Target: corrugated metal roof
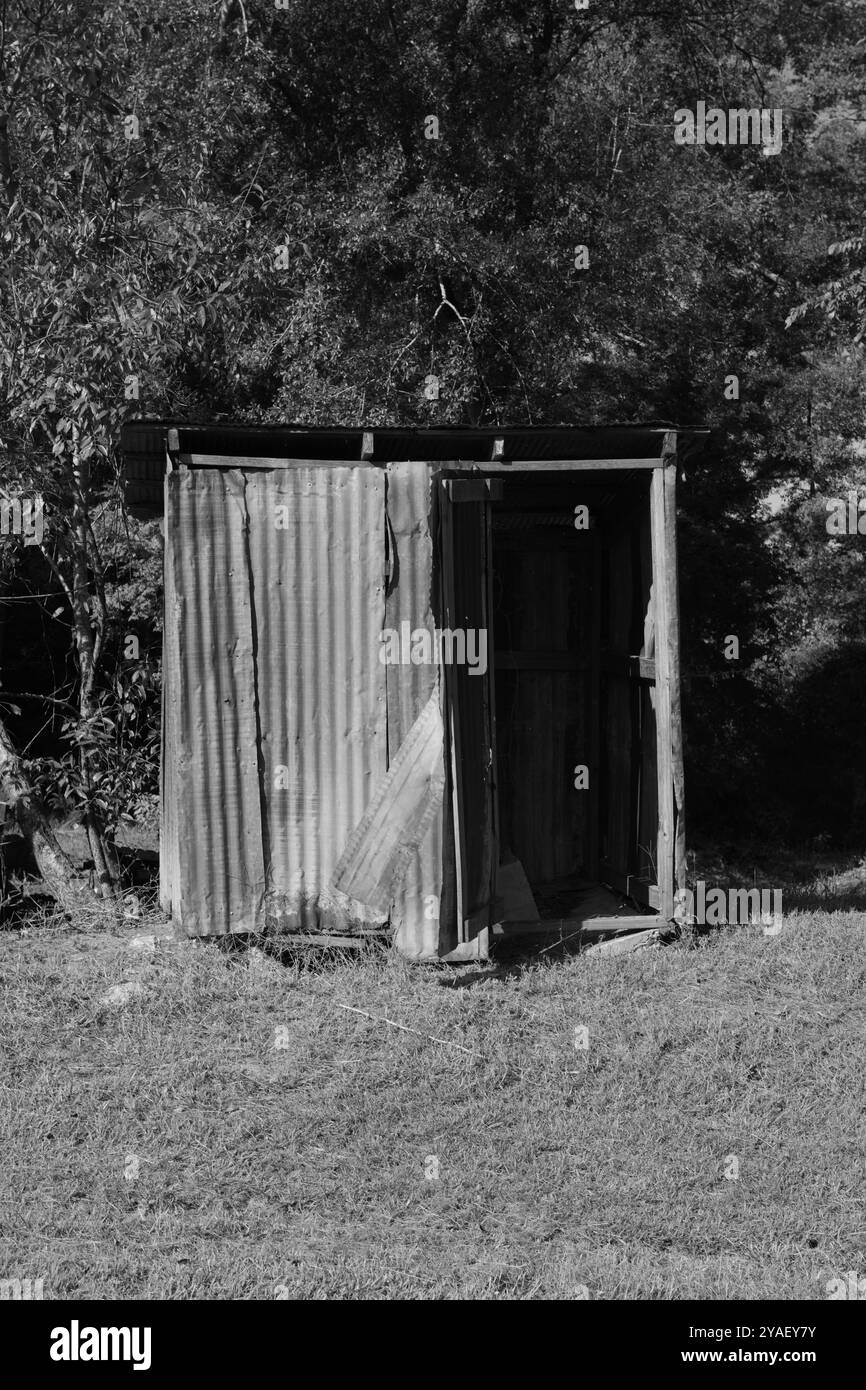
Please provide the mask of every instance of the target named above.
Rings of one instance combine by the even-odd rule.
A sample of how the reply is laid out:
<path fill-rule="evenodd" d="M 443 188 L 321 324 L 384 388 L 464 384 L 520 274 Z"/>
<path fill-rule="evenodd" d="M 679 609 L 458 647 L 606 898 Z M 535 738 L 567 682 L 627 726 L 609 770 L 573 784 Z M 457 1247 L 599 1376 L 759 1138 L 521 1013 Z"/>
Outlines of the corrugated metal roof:
<path fill-rule="evenodd" d="M 596 428 L 567 426 L 456 428 L 315 428 L 299 425 L 251 425 L 228 422 L 193 424 L 179 420 L 129 420 L 121 429 L 121 445 L 126 500 L 131 509 L 142 514 L 159 512 L 162 505 L 162 484 L 169 430 L 176 430 L 179 453 L 243 458 L 284 458 L 349 462 L 364 459 L 373 466 L 398 461 L 491 461 L 495 440 L 503 440 L 502 459 L 510 463 L 565 459 L 659 457 L 666 433 L 675 430 L 681 450 L 704 440 L 709 432 L 702 429 L 682 429 L 662 422 L 633 425 L 614 425 Z M 372 451 L 366 454 L 364 445 L 372 442 Z"/>

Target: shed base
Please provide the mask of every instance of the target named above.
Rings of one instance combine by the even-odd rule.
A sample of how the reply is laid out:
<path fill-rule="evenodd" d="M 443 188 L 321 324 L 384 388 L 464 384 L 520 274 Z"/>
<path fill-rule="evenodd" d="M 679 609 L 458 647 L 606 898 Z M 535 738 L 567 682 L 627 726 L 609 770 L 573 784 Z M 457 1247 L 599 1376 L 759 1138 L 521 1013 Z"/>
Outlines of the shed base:
<path fill-rule="evenodd" d="M 576 939 L 580 936 L 594 937 L 659 927 L 662 921 L 658 913 L 642 912 L 619 894 L 601 884 L 577 878 L 571 878 L 533 887 L 533 892 L 538 908 L 538 918 L 520 918 L 515 914 L 507 917 L 492 928 L 493 941 L 526 937 L 537 943 L 540 937 L 552 940 Z"/>

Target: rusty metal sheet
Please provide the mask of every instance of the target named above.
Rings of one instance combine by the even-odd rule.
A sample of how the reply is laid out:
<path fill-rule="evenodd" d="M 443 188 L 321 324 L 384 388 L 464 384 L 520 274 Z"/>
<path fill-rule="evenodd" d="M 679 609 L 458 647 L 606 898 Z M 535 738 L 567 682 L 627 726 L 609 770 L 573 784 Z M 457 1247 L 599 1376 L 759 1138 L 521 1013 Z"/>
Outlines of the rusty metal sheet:
<path fill-rule="evenodd" d="M 256 734 L 256 712 L 251 679 L 255 647 L 250 594 L 244 477 L 234 469 L 221 472 L 173 472 L 167 480 L 166 593 L 166 632 L 172 631 L 165 649 L 165 758 L 169 770 L 164 790 L 170 803 L 163 846 L 167 861 L 163 892 L 175 920 L 192 936 L 262 929 L 265 880 Z"/>
<path fill-rule="evenodd" d="M 399 633 L 403 621 L 408 621 L 413 629 L 434 630 L 434 548 L 431 527 L 431 471 L 412 462 L 392 463 L 387 468 L 387 508 L 392 558 L 392 578 L 386 602 L 385 626 Z M 411 847 L 406 857 L 404 877 L 391 906 L 391 921 L 398 949 L 409 959 L 435 960 L 456 942 L 456 923 L 449 923 L 447 898 L 443 891 L 443 795 L 439 792 L 439 805 L 417 845 Z M 440 673 L 436 665 L 388 665 L 387 669 L 389 760 L 394 758 L 430 699 L 440 695 Z M 442 780 L 445 773 L 443 748 L 440 767 Z"/>
<path fill-rule="evenodd" d="M 330 888 L 334 869 L 377 784 L 387 770 L 385 670 L 378 658 L 385 605 L 385 486 L 382 471 L 343 465 L 325 469 L 314 466 L 245 474 L 260 750 L 265 862 L 269 865 L 267 923 L 279 930 L 334 931 L 381 924 L 387 917 Z"/>
<path fill-rule="evenodd" d="M 175 620 L 176 596 L 172 539 L 174 532 L 171 527 L 164 549 L 164 601 L 161 708 L 160 803 L 159 836 L 160 906 L 167 915 L 174 916 L 179 912 L 180 874 L 177 826 L 178 795 L 175 750 L 178 745 L 177 713 L 179 705 L 178 687 L 180 668 L 178 624 Z M 168 519 L 173 508 L 169 496 L 170 472 L 164 480 L 164 515 Z M 167 524 L 163 521 L 162 525 L 164 536 Z"/>
<path fill-rule="evenodd" d="M 359 901 L 334 887 L 334 872 L 396 756 L 428 703 L 439 703 L 440 673 L 434 664 L 383 665 L 379 658 L 383 626 L 435 628 L 430 470 L 409 463 L 391 465 L 387 477 L 390 542 L 386 542 L 386 474 L 360 465 L 299 466 L 289 470 L 179 469 L 167 477 L 166 616 L 161 883 L 163 905 L 190 934 L 275 930 L 346 932 L 391 921 L 398 949 L 411 959 L 439 959 L 456 944 L 456 926 L 443 903 L 443 872 L 445 759 L 439 734 L 419 812 L 400 839 L 393 902 Z M 388 543 L 394 560 L 388 594 L 384 567 Z"/>
<path fill-rule="evenodd" d="M 384 605 L 384 478 L 381 472 L 348 467 L 247 474 L 238 470 L 181 470 L 168 477 L 162 876 L 162 903 L 191 935 L 274 929 L 333 930 L 380 923 L 387 917 L 329 889 L 333 868 L 387 766 L 385 670 L 378 660 Z"/>
<path fill-rule="evenodd" d="M 332 879 L 333 886 L 356 897 L 386 918 L 395 893 L 403 880 L 407 863 L 422 842 L 434 818 L 442 812 L 444 784 L 443 752 L 444 734 L 438 694 L 434 692 L 412 729 L 391 760 L 386 776 L 380 781 L 362 818 L 352 833 Z"/>

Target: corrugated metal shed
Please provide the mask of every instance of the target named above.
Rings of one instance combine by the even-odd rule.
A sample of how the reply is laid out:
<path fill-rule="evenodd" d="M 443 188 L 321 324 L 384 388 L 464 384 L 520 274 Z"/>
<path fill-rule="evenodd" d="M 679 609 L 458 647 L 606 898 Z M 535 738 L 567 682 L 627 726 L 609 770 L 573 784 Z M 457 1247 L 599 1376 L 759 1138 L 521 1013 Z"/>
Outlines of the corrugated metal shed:
<path fill-rule="evenodd" d="M 498 787 L 494 708 L 497 689 L 531 691 L 530 724 L 514 725 L 524 771 L 531 805 L 545 793 L 540 773 L 576 739 L 585 739 L 594 779 L 591 802 L 562 819 L 570 792 L 558 786 L 555 814 L 535 827 L 522 806 L 508 817 L 518 838 L 540 833 L 556 815 L 559 863 L 605 864 L 606 880 L 662 911 L 670 908 L 677 867 L 660 866 L 655 887 L 640 847 L 649 834 L 668 855 L 682 848 L 681 774 L 670 763 L 671 731 L 657 728 L 654 641 L 662 605 L 676 604 L 660 555 L 672 545 L 672 503 L 677 441 L 672 431 L 657 426 L 588 430 L 352 431 L 135 421 L 123 428 L 126 492 L 133 510 L 165 513 L 166 561 L 160 900 L 189 935 L 274 931 L 339 936 L 389 929 L 403 955 L 418 960 L 483 958 L 502 905 L 498 896 L 499 796 L 518 793 Z M 523 651 L 501 651 L 505 684 L 496 687 L 495 657 L 486 673 L 428 659 L 382 662 L 383 630 L 432 640 L 439 627 L 493 627 L 492 508 L 514 544 L 548 526 L 569 565 L 592 604 L 576 626 L 561 595 L 537 625 L 522 612 Z M 536 576 L 565 573 L 558 561 L 523 565 L 520 603 L 546 602 Z M 577 538 L 570 521 L 575 478 L 596 514 L 592 536 Z M 532 738 L 567 713 L 569 732 L 534 759 Z M 677 662 L 665 660 L 664 694 L 668 720 L 678 720 Z M 567 650 L 577 631 L 595 647 L 591 661 Z M 600 660 L 599 606 L 616 649 Z M 554 650 L 532 651 L 534 625 Z"/>

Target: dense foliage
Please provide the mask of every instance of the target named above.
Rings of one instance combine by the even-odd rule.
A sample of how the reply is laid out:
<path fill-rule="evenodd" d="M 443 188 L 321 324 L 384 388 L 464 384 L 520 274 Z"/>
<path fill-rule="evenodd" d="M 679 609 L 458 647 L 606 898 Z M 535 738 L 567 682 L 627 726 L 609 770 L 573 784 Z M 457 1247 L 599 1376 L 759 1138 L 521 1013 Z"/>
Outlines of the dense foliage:
<path fill-rule="evenodd" d="M 862 6 L 855 0 L 571 0 L 222 0 L 148 0 L 116 7 L 89 0 L 4 0 L 0 5 L 0 175 L 5 201 L 0 274 L 0 424 L 4 482 L 42 492 L 46 502 L 44 561 L 4 541 L 6 593 L 46 593 L 45 619 L 18 604 L 15 622 L 54 626 L 38 690 L 6 643 L 2 687 L 72 702 L 73 712 L 47 706 L 54 747 L 7 704 L 11 727 L 51 761 L 40 770 L 109 825 L 153 779 L 158 637 L 158 536 L 120 514 L 116 469 L 119 421 L 130 413 L 334 423 L 604 423 L 644 419 L 713 426 L 710 448 L 688 468 L 680 493 L 688 779 L 693 824 L 710 833 L 863 841 L 866 830 L 866 743 L 855 713 L 864 642 L 863 540 L 827 536 L 824 501 L 857 488 L 862 469 L 866 113 Z M 752 146 L 680 146 L 673 141 L 674 112 L 697 104 L 783 109 L 785 140 L 778 156 Z M 127 633 L 140 635 L 139 664 L 124 656 Z M 724 659 L 727 635 L 739 636 L 739 662 Z"/>

